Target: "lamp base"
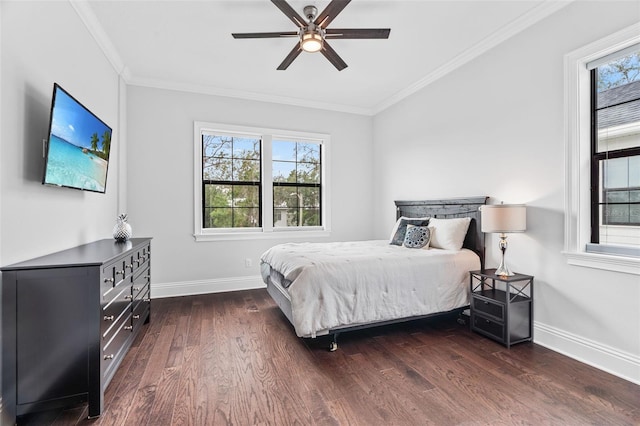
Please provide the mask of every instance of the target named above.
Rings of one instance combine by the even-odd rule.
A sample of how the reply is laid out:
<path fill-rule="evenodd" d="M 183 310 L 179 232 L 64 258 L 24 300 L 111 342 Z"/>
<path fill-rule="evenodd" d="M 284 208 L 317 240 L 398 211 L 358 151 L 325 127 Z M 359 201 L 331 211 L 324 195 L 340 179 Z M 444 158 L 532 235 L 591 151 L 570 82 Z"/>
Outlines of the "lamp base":
<path fill-rule="evenodd" d="M 515 275 L 502 261 L 501 263 L 498 267 L 495 272 L 495 275 L 500 276 L 511 276 Z"/>
<path fill-rule="evenodd" d="M 495 275 L 502 276 L 512 276 L 515 274 L 506 266 L 505 259 L 505 254 L 507 247 L 507 237 L 505 233 L 501 233 L 500 238 L 499 247 L 502 253 L 501 260 L 500 264 L 496 270 Z"/>

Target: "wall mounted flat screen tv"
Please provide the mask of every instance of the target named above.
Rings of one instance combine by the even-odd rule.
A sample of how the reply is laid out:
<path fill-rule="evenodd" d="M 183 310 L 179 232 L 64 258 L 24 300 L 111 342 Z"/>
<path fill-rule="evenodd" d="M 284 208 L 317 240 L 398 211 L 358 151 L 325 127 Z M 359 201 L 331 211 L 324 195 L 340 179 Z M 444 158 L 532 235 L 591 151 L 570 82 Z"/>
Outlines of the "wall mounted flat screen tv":
<path fill-rule="evenodd" d="M 43 184 L 72 188 L 102 193 L 106 192 L 106 184 L 111 142 L 112 129 L 55 82 L 54 82 L 48 139 L 46 146 L 45 165 Z"/>

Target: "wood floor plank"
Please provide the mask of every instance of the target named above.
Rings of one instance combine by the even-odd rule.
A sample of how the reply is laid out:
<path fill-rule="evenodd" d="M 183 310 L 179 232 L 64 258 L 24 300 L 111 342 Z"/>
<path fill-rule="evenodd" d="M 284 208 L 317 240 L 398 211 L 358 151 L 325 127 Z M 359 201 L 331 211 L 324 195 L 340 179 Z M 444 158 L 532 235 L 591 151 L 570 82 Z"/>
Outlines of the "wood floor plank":
<path fill-rule="evenodd" d="M 19 425 L 254 425 L 457 425 L 640 425 L 640 386 L 631 383 L 532 343 L 515 344 L 510 349 L 469 331 L 468 327 L 458 324 L 455 315 L 340 334 L 338 352 L 326 351 L 331 337 L 300 339 L 265 290 L 256 290 L 152 300 L 151 322 L 143 328 L 107 389 L 104 414 L 98 419 L 86 420 L 86 404 L 67 409 L 28 415 L 19 419 Z"/>

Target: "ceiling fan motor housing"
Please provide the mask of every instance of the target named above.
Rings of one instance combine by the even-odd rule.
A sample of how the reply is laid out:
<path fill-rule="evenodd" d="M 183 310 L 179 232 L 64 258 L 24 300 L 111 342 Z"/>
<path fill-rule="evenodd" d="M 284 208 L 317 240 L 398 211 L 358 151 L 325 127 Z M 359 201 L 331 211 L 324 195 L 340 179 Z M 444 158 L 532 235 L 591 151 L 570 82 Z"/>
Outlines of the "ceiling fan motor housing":
<path fill-rule="evenodd" d="M 304 7 L 303 12 L 304 14 L 310 22 L 312 22 L 317 14 L 317 8 L 314 6 L 310 5 Z"/>

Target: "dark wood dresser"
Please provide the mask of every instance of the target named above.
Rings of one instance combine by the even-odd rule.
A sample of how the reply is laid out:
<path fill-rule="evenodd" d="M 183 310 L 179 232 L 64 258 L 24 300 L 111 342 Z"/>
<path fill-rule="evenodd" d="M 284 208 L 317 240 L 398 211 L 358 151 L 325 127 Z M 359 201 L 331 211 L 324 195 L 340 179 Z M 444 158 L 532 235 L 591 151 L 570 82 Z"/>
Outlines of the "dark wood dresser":
<path fill-rule="evenodd" d="M 109 238 L 0 268 L 2 272 L 2 301 L 3 409 L 6 418 L 14 418 L 31 412 L 56 408 L 87 401 L 89 417 L 99 416 L 103 412 L 104 392 L 143 324 L 150 320 L 150 271 L 151 257 L 150 238 L 136 238 L 120 243 Z"/>

